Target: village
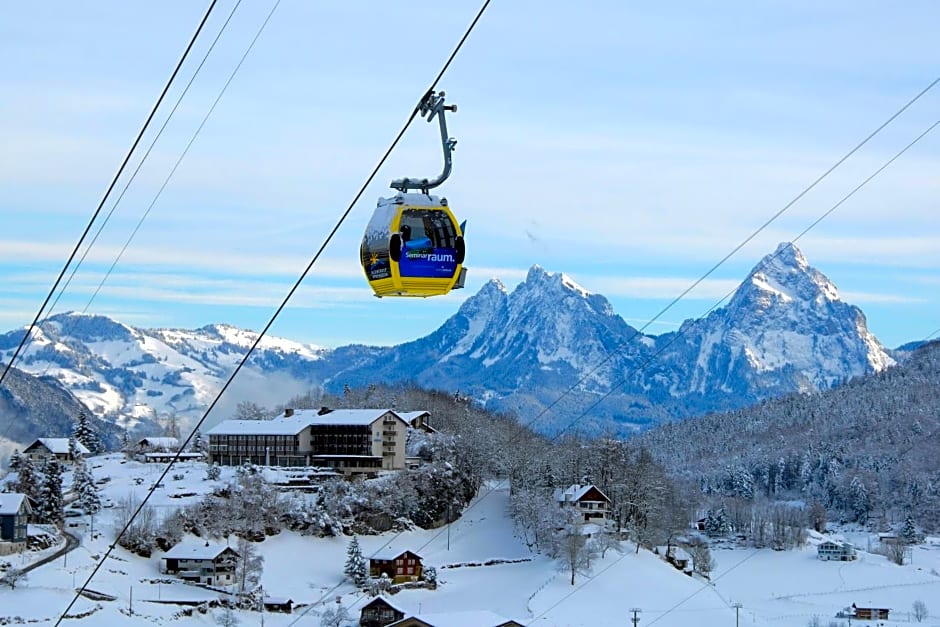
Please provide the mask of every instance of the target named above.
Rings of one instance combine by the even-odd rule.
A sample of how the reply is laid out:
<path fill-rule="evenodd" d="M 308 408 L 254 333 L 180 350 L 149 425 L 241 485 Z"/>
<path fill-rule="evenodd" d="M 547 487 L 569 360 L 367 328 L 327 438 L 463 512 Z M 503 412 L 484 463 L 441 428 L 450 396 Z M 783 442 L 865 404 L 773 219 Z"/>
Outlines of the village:
<path fill-rule="evenodd" d="M 266 612 L 273 615 L 319 617 L 320 624 L 379 626 L 517 626 L 527 624 L 525 614 L 500 614 L 490 606 L 447 612 L 433 603 L 441 581 L 457 570 L 529 567 L 552 554 L 556 572 L 572 587 L 591 580 L 592 564 L 641 549 L 617 520 L 611 498 L 591 482 L 557 485 L 550 490 L 554 510 L 548 515 L 554 550 L 533 551 L 518 539 L 520 520 L 507 517 L 514 504 L 505 484 L 490 481 L 428 518 L 424 530 L 387 514 L 355 517 L 324 513 L 345 508 L 358 486 L 401 486 L 402 477 L 437 463 L 426 444 L 439 435 L 431 412 L 382 409 L 287 409 L 271 420 L 224 420 L 182 449 L 179 438 L 162 435 L 129 440 L 118 454 L 94 451 L 98 443 L 80 418 L 72 438 L 40 438 L 16 454 L 0 493 L 0 579 L 11 595 L 28 592 L 30 578 L 60 562 L 77 561 L 68 555 L 83 547 L 97 559 L 119 544 L 123 558 L 112 552 L 109 560 L 139 560 L 136 595 L 90 580 L 88 586 L 78 585 L 88 566 L 71 572 L 84 601 L 121 603 L 116 599 L 136 596 L 138 611 L 143 602 L 235 620 L 236 612 Z M 687 520 L 687 532 L 643 550 L 695 586 L 709 585 L 717 570 L 712 553 L 733 542 L 733 534 L 723 540 L 712 537 L 713 551 L 708 552 L 710 517 Z M 274 563 L 266 545 L 299 530 L 298 542 L 307 534 L 330 541 L 330 551 L 317 551 L 318 571 L 333 571 L 317 599 L 295 584 L 278 584 L 269 571 Z M 490 509 L 498 502 L 508 525 L 496 543 L 513 548 L 478 559 L 443 561 L 429 559 L 429 546 L 451 548 L 451 527 L 472 523 L 474 510 Z M 866 553 L 844 538 L 809 532 L 817 562 L 853 563 Z M 855 620 L 890 620 L 900 608 L 859 598 L 833 610 L 834 616 Z M 199 524 L 190 519 L 168 524 L 181 510 L 199 508 L 218 513 L 209 516 L 232 518 L 233 525 Z M 218 503 L 254 494 L 257 501 L 236 501 L 235 508 L 275 510 L 284 525 L 263 516 L 249 523 L 253 513 L 216 509 Z M 150 529 L 141 528 L 130 515 L 148 489 L 153 495 L 144 511 Z M 885 547 L 908 546 L 895 534 L 883 534 L 877 541 Z M 308 520 L 312 510 L 320 510 L 315 521 Z M 478 504 L 489 496 L 487 509 Z"/>

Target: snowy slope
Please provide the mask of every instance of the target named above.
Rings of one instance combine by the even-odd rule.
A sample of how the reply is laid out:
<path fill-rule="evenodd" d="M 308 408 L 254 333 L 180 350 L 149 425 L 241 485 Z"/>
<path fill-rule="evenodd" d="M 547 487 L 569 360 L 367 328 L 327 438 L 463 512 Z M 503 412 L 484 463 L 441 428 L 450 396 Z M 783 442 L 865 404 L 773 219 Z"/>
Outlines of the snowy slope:
<path fill-rule="evenodd" d="M 544 556 L 533 554 L 515 537 L 512 523 L 506 515 L 507 492 L 499 484 L 490 484 L 448 533 L 446 529 L 359 537 L 365 556 L 385 545 L 415 550 L 438 569 L 438 590 L 404 590 L 390 599 L 408 614 L 489 610 L 527 625 L 577 626 L 625 624 L 629 607 L 641 608 L 641 625 L 724 627 L 735 621 L 734 603 L 741 602 L 740 626 L 805 627 L 815 614 L 825 626 L 839 609 L 854 602 L 871 601 L 892 608 L 893 618 L 885 626 L 908 625 L 907 613 L 915 600 L 924 600 L 932 613 L 940 613 L 940 538 L 915 547 L 911 564 L 898 567 L 879 555 L 862 551 L 857 563 L 820 562 L 815 556 L 816 535 L 808 547 L 793 551 L 722 549 L 713 552 L 718 565 L 711 583 L 686 576 L 645 550 L 635 553 L 631 544 L 596 561 L 589 576 L 579 576 L 575 586 L 569 585 L 568 576 Z M 117 547 L 86 587 L 116 597 L 113 601 L 78 600 L 70 614 L 90 613 L 74 625 L 216 624 L 213 615 L 177 616 L 183 607 L 171 602 L 213 600 L 221 595 L 159 574 L 159 550 L 149 559 L 137 557 Z M 341 580 L 348 538 L 316 538 L 283 532 L 257 545 L 265 560 L 262 582 L 267 595 L 290 598 L 301 607 L 291 615 L 266 614 L 266 626 L 318 625 L 316 601 L 332 604 L 337 596 L 355 617 L 370 598 Z M 74 597 L 73 589 L 85 582 L 102 557 L 113 536 L 115 509 L 104 509 L 93 521 L 100 536 L 92 540 L 87 517 L 66 519 L 81 536 L 81 546 L 68 555 L 30 573 L 26 582 L 15 589 L 0 588 L 0 622 L 18 616 L 29 621 L 54 622 Z M 142 495 L 163 467 L 123 461 L 119 455 L 90 458 L 96 477 L 110 477 L 102 495 L 115 503 L 132 491 Z M 218 482 L 205 480 L 205 465 L 185 462 L 172 470 L 183 478 L 166 480 L 151 502 L 160 513 L 193 501 L 196 497 L 172 498 L 171 494 L 206 493 L 233 478 L 228 467 Z M 260 624 L 258 613 L 239 611 L 242 624 Z M 12 558 L 14 565 L 32 561 L 35 556 Z M 504 563 L 471 566 L 494 558 Z M 865 538 L 851 537 L 864 550 Z"/>

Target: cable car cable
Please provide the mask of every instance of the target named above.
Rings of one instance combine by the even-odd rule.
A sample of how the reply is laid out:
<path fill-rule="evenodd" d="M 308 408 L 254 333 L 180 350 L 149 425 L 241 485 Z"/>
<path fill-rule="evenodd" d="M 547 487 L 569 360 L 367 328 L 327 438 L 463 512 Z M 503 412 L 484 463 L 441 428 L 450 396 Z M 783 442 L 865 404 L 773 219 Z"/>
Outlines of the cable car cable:
<path fill-rule="evenodd" d="M 110 555 L 119 540 L 125 533 L 155 492 L 156 486 L 161 483 L 207 418 L 277 319 L 336 233 L 395 148 L 419 112 L 421 103 L 427 94 L 433 92 L 441 79 L 490 4 L 490 0 L 484 0 L 483 4 L 426 92 L 381 158 L 308 264 L 230 375 L 184 442 L 180 445 L 179 450 L 148 490 L 141 502 L 101 558 L 57 621 L 56 626 L 60 623 Z M 281 0 L 277 0 L 276 8 Z"/>
<path fill-rule="evenodd" d="M 84 252 L 77 263 L 73 264 L 71 272 L 50 306 L 46 310 L 45 318 L 51 316 L 61 298 L 70 285 L 78 270 L 84 262 L 98 238 L 107 224 L 132 183 L 136 178 L 142 167 L 190 88 L 234 15 L 243 0 L 237 0 L 228 17 L 222 26 L 196 69 L 160 128 L 155 135 L 146 151 L 133 172 L 126 182 L 117 198 L 112 205 L 110 210 L 101 223 L 93 237 L 86 247 Z M 156 197 L 145 214 L 140 220 L 109 269 L 104 276 L 83 309 L 82 314 L 87 311 L 109 277 L 128 246 L 140 227 L 144 219 L 156 201 Z M 24 355 L 33 341 L 33 333 L 28 333 L 24 337 L 25 343 L 21 345 L 20 353 Z M 6 437 L 13 424 L 8 422 L 1 437 Z M 52 366 L 50 362 L 39 376 L 45 376 Z M 41 329 L 43 322 L 37 319 L 36 326 Z M 67 333 L 67 325 L 63 325 L 63 333 Z M 203 126 L 208 117 L 202 121 Z M 185 148 L 188 152 L 189 146 Z M 162 186 L 159 191 L 162 192 Z M 202 125 L 198 128 L 201 130 Z"/>
<path fill-rule="evenodd" d="M 128 180 L 78 262 L 73 267 L 72 272 L 47 311 L 47 317 L 54 311 L 59 300 L 71 283 L 80 267 L 85 260 L 130 186 L 136 178 L 153 149 L 172 118 L 221 37 L 242 1 L 237 0 L 227 18 L 204 55 L 201 61 L 187 83 L 161 127 L 155 135 L 146 151 Z M 150 210 L 172 176 L 171 172 L 158 193 L 124 245 L 82 311 L 86 312 L 92 303 L 130 243 L 133 239 Z M 184 151 L 184 155 L 205 123 L 218 101 L 220 94 Z M 228 81 L 222 89 L 222 94 L 228 86 Z M 178 160 L 174 168 L 173 173 L 179 164 Z"/>
<path fill-rule="evenodd" d="M 716 263 L 658 312 L 629 338 L 611 352 L 594 367 L 524 425 L 529 427 L 537 421 L 583 383 L 631 342 L 660 318 L 758 235 L 775 221 L 853 155 L 929 91 L 940 82 L 940 75 L 850 150 L 835 163 L 763 223 L 752 233 Z"/>
<path fill-rule="evenodd" d="M 792 239 L 791 243 L 797 241 L 805 235 L 827 217 L 887 168 L 940 124 L 939 120 L 923 131 L 914 139 L 906 145 L 836 203 L 810 224 L 794 238 Z M 718 307 L 740 287 L 740 284 L 734 289 L 720 299 L 714 304 L 686 330 L 680 330 L 676 335 L 668 344 L 652 355 L 639 366 L 638 370 L 642 370 L 649 366 L 655 359 L 659 355 L 670 345 L 687 332 L 712 311 Z M 554 443 L 566 432 L 573 426 L 587 415 L 591 410 L 608 397 L 626 381 L 622 380 L 613 386 L 611 390 L 606 393 L 598 400 L 581 413 L 563 429 L 548 439 L 548 443 Z M 498 489 L 503 482 L 502 481 L 479 497 L 462 512 L 465 513 L 474 507 L 487 497 Z M 418 552 L 422 550 L 439 537 L 447 530 L 447 525 L 438 532 L 416 550 Z M 529 428 L 533 422 L 546 413 L 543 411 L 532 420 L 521 426 L 525 429 Z M 510 438 L 504 448 L 510 449 L 515 442 L 515 438 Z M 745 243 L 754 237 L 759 231 L 766 227 L 769 222 L 761 226 L 759 230 L 750 236 Z M 756 267 L 741 283 L 742 284 L 758 271 Z M 773 254 L 770 260 L 774 259 L 777 255 L 781 254 L 787 249 L 785 248 Z M 396 539 L 402 533 L 400 533 L 386 543 L 386 546 Z M 671 304 L 674 304 L 678 299 L 687 294 L 689 290 L 687 290 Z M 646 324 L 643 328 L 648 327 L 655 319 L 655 318 Z M 716 264 L 709 272 L 711 272 L 720 264 Z M 696 285 L 705 279 L 704 277 L 696 282 Z M 935 85 L 940 79 L 939 77 L 931 86 Z M 525 430 L 520 430 L 518 434 L 524 434 Z M 661 315 L 666 311 L 664 310 L 656 315 Z M 875 135 L 871 135 L 864 141 L 866 141 Z M 918 99 L 926 90 L 917 96 Z M 835 168 L 831 168 L 826 173 L 830 172 Z M 912 100 L 905 108 L 914 102 Z M 878 130 L 880 130 L 886 125 L 882 125 Z M 792 201 L 787 207 L 791 206 L 794 202 Z M 555 402 L 558 403 L 564 395 Z M 591 371 L 595 372 L 600 366 Z M 898 116 L 896 113 L 891 119 Z M 808 188 L 801 194 L 805 194 Z M 818 183 L 820 179 L 812 184 Z M 845 160 L 844 157 L 839 163 Z M 858 149 L 858 145 L 853 151 Z M 939 328 L 936 332 L 940 332 Z"/>
<path fill-rule="evenodd" d="M 209 6 L 147 118 L 117 171 L 88 223 L 33 320 L 27 329 L 21 341 L 0 376 L 0 385 L 16 360 L 33 331 L 70 265 L 96 220 L 134 152 L 146 131 L 194 45 L 216 4 L 218 0 L 212 0 Z"/>

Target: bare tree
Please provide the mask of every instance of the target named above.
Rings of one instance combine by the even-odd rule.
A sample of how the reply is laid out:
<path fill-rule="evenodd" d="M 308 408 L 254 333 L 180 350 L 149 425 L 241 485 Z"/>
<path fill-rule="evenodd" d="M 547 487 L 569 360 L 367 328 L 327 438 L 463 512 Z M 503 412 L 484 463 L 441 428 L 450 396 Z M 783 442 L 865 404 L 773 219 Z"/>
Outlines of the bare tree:
<path fill-rule="evenodd" d="M 231 607 L 226 607 L 215 616 L 215 622 L 222 627 L 235 627 L 240 624 L 240 620 Z"/>
<path fill-rule="evenodd" d="M 924 601 L 920 600 L 916 600 L 912 606 L 912 615 L 917 622 L 921 622 L 927 618 L 929 614 L 927 607 Z"/>
<path fill-rule="evenodd" d="M 263 570 L 264 557 L 259 554 L 254 544 L 248 540 L 240 537 L 238 540 L 236 551 L 239 555 L 236 572 L 239 583 L 239 592 L 244 593 L 255 588 L 260 580 Z"/>
<path fill-rule="evenodd" d="M 576 574 L 589 572 L 591 559 L 596 555 L 595 548 L 583 531 L 583 525 L 575 523 L 569 525 L 559 538 L 559 557 L 561 569 L 566 572 L 570 572 L 570 585 L 575 585 Z"/>
<path fill-rule="evenodd" d="M 693 536 L 688 546 L 688 551 L 693 561 L 694 570 L 707 578 L 717 565 L 711 554 L 707 541 L 699 536 Z"/>
<path fill-rule="evenodd" d="M 0 584 L 4 585 L 8 585 L 11 589 L 15 589 L 17 584 L 24 584 L 27 580 L 28 577 L 27 572 L 20 569 L 13 568 L 5 572 L 0 578 Z"/>

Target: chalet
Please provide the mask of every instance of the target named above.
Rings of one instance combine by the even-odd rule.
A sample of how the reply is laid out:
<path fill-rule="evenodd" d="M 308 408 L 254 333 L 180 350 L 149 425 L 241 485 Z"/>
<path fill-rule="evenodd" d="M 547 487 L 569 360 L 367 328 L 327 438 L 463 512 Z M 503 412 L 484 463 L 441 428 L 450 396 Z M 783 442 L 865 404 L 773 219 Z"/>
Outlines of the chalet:
<path fill-rule="evenodd" d="M 153 436 L 143 438 L 137 442 L 134 448 L 135 453 L 141 454 L 149 452 L 175 452 L 179 450 L 180 444 L 178 438 L 172 437 L 154 437 Z"/>
<path fill-rule="evenodd" d="M 28 499 L 25 494 L 13 493 L 0 493 L 0 555 L 5 555 L 16 552 L 26 549 L 28 520 L 32 510 Z"/>
<path fill-rule="evenodd" d="M 853 603 L 851 607 L 853 613 L 853 617 L 859 620 L 888 620 L 890 609 L 885 607 L 869 603 L 861 604 Z"/>
<path fill-rule="evenodd" d="M 581 513 L 585 522 L 602 522 L 607 520 L 610 506 L 610 499 L 596 487 L 592 485 L 574 484 L 565 489 L 557 488 L 554 493 L 554 500 L 562 507 L 572 507 Z"/>
<path fill-rule="evenodd" d="M 384 549 L 369 558 L 369 573 L 371 577 L 381 577 L 384 573 L 395 583 L 400 583 L 408 581 L 417 581 L 421 579 L 423 572 L 422 557 L 411 551 L 401 551 L 393 549 Z"/>
<path fill-rule="evenodd" d="M 408 423 L 391 409 L 323 409 L 317 410 L 300 410 L 286 409 L 283 415 L 272 420 L 227 420 L 208 431 L 210 463 L 225 465 L 240 465 L 247 462 L 267 466 L 318 466 L 331 468 L 346 476 L 375 475 L 381 470 L 396 470 L 405 468 L 405 445 Z"/>
<path fill-rule="evenodd" d="M 173 547 L 162 556 L 164 563 L 162 572 L 176 575 L 184 580 L 213 586 L 222 586 L 234 583 L 236 578 L 236 567 L 239 554 L 233 549 L 225 545 L 194 542 L 196 543 L 182 543 Z"/>
<path fill-rule="evenodd" d="M 362 608 L 360 615 L 359 627 L 383 627 L 401 620 L 405 618 L 405 613 L 401 610 L 394 606 L 382 596 L 378 596 Z"/>
<path fill-rule="evenodd" d="M 839 561 L 851 561 L 857 559 L 857 556 L 854 547 L 851 543 L 831 540 L 826 540 L 818 545 L 817 550 L 817 555 L 818 559 L 826 561 L 834 560 Z"/>
<path fill-rule="evenodd" d="M 488 610 L 481 610 L 477 611 L 460 611 L 422 614 L 408 617 L 393 623 L 388 624 L 387 627 L 465 627 L 469 626 L 478 627 L 526 627 L 521 623 L 506 618 Z"/>
<path fill-rule="evenodd" d="M 396 412 L 400 417 L 408 423 L 409 427 L 429 433 L 435 433 L 439 432 L 430 425 L 431 414 L 427 411 L 413 411 L 411 412 Z"/>
<path fill-rule="evenodd" d="M 60 461 L 72 461 L 73 457 L 69 449 L 69 438 L 39 438 L 25 448 L 22 454 L 35 462 L 43 462 L 49 458 L 54 457 Z M 89 456 L 90 452 L 81 442 L 75 441 L 76 450 L 83 456 Z"/>
<path fill-rule="evenodd" d="M 266 612 L 285 613 L 289 614 L 292 613 L 293 605 L 292 599 L 284 597 L 277 597 L 263 596 L 263 605 Z"/>

